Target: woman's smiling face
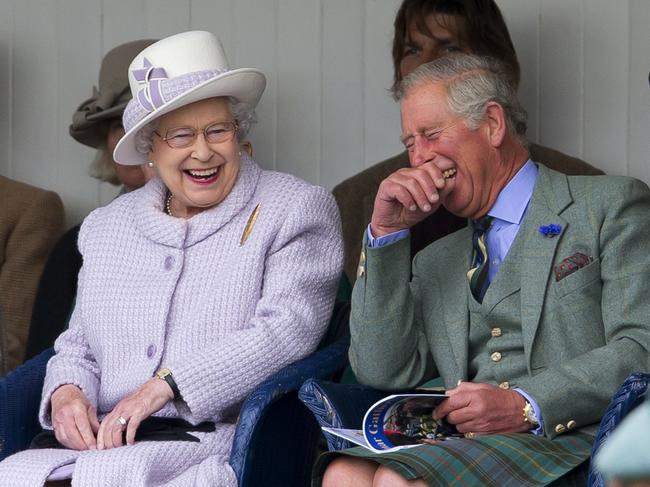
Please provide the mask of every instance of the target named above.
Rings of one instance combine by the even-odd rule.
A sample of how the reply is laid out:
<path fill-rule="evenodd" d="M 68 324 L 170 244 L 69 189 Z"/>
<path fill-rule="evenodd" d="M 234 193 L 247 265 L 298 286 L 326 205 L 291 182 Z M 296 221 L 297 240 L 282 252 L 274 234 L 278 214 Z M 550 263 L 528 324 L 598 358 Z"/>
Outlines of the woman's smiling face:
<path fill-rule="evenodd" d="M 152 149 L 149 156 L 163 181 L 173 196 L 171 202 L 171 211 L 174 216 L 188 218 L 222 202 L 232 190 L 238 175 L 240 166 L 239 149 L 236 132 L 227 140 L 217 143 L 211 143 L 206 140 L 204 129 L 220 122 L 234 123 L 227 98 L 219 97 L 199 101 L 182 107 L 160 117 L 158 128 L 153 136 Z M 186 134 L 192 132 L 186 130 L 176 131 L 184 128 L 193 130 L 196 136 L 186 148 L 170 148 L 171 139 L 165 142 L 164 138 L 174 134 Z"/>

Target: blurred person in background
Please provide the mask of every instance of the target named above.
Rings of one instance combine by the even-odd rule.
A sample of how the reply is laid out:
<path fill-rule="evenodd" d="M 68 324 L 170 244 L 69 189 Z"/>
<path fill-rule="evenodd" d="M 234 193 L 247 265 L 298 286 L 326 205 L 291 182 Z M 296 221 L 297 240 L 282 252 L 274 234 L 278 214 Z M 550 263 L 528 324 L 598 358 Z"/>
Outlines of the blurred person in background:
<path fill-rule="evenodd" d="M 4 317 L 4 327 L 0 332 L 0 374 L 7 373 L 23 362 L 26 344 L 38 282 L 49 254 L 61 233 L 64 223 L 64 208 L 61 200 L 56 193 L 39 188 L 0 176 L 0 311 Z"/>
<path fill-rule="evenodd" d="M 595 457 L 595 466 L 608 480 L 608 487 L 650 487 L 650 396 L 646 396 L 646 400 L 628 415 L 610 436 L 606 440 Z"/>

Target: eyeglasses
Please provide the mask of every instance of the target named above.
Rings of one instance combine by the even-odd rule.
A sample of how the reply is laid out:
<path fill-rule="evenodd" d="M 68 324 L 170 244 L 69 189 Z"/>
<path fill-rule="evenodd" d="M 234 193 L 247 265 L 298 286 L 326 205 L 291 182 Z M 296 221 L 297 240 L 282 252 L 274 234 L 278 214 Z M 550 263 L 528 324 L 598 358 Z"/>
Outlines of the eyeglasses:
<path fill-rule="evenodd" d="M 428 142 L 435 142 L 442 134 L 446 130 L 458 124 L 462 120 L 456 120 L 456 121 L 444 127 L 440 128 L 434 128 L 423 130 L 414 134 L 408 136 L 400 140 L 408 152 L 413 152 L 415 149 L 415 143 L 416 137 L 420 136 Z"/>
<path fill-rule="evenodd" d="M 179 127 L 166 130 L 165 136 L 161 136 L 156 130 L 154 133 L 167 143 L 170 148 L 177 149 L 187 148 L 195 142 L 198 132 L 202 132 L 206 143 L 215 144 L 226 142 L 231 140 L 239 128 L 237 123 L 233 121 L 225 121 L 223 122 L 214 122 L 201 129 L 197 129 L 193 127 Z"/>

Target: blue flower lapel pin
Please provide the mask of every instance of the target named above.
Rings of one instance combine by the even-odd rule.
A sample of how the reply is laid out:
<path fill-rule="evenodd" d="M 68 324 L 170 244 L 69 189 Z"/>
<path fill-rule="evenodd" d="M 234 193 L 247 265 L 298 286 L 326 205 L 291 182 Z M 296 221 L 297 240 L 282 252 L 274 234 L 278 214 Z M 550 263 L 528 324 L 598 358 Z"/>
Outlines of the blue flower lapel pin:
<path fill-rule="evenodd" d="M 560 234 L 562 229 L 561 225 L 555 224 L 551 224 L 547 225 L 541 225 L 539 228 L 539 233 L 546 237 L 552 238 Z"/>

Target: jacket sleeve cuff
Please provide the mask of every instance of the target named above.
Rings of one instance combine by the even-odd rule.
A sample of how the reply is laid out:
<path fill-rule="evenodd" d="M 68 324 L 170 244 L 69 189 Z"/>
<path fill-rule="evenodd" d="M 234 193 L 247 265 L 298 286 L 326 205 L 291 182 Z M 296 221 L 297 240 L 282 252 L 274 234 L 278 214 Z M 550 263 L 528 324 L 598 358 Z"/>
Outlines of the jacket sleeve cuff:
<path fill-rule="evenodd" d="M 408 237 L 410 233 L 409 229 L 405 229 L 395 232 L 379 237 L 374 237 L 372 233 L 370 223 L 367 228 L 367 243 L 368 247 L 372 248 L 376 248 L 385 246 Z"/>
<path fill-rule="evenodd" d="M 539 424 L 537 428 L 531 431 L 531 433 L 538 436 L 543 434 L 543 421 L 541 408 L 537 402 L 532 396 L 522 389 L 518 388 L 513 389 L 525 398 L 531 405 L 533 409 L 536 418 Z"/>

